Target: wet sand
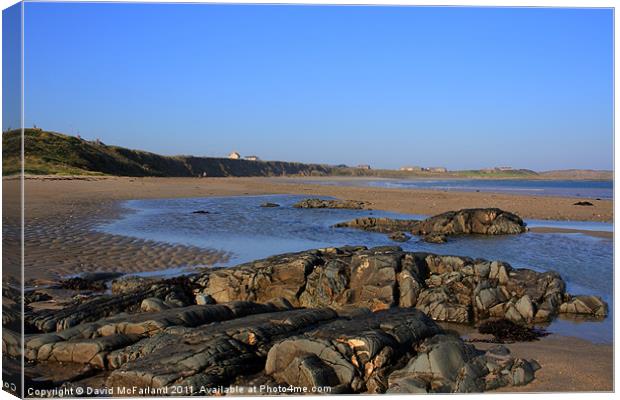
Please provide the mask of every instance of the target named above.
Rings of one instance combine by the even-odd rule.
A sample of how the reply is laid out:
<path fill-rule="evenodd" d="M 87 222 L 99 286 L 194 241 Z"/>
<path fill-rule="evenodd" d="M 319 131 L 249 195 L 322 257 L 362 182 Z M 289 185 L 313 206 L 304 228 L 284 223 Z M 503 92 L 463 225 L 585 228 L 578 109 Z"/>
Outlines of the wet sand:
<path fill-rule="evenodd" d="M 504 392 L 524 391 L 531 392 L 602 391 L 613 392 L 613 346 L 608 344 L 594 344 L 577 338 L 552 335 L 539 340 L 541 341 L 516 343 L 505 345 L 510 349 L 511 353 L 521 358 L 538 360 L 542 368 L 536 372 L 536 378 L 529 384 L 518 388 L 510 387 L 501 388 L 497 391 Z M 487 349 L 493 344 L 483 343 L 474 343 L 478 349 Z"/>
<path fill-rule="evenodd" d="M 133 272 L 155 270 L 183 265 L 209 265 L 226 260 L 227 255 L 218 251 L 170 245 L 93 232 L 91 228 L 96 223 L 117 217 L 122 211 L 116 201 L 132 199 L 277 194 L 301 194 L 310 197 L 318 195 L 373 202 L 373 208 L 397 212 L 428 215 L 456 209 L 474 207 L 497 207 L 514 212 L 525 218 L 592 221 L 611 221 L 613 217 L 613 201 L 594 201 L 592 208 L 572 205 L 580 199 L 570 198 L 522 196 L 501 194 L 355 187 L 340 187 L 301 183 L 285 178 L 133 178 L 106 177 L 71 179 L 45 178 L 27 179 L 25 183 L 26 197 L 26 274 L 28 279 L 56 279 L 62 275 L 87 271 L 116 271 Z M 525 387 L 508 387 L 505 391 L 613 391 L 613 346 L 608 344 L 600 345 L 569 337 L 551 336 L 536 342 L 510 344 L 511 351 L 518 357 L 538 359 L 543 368 L 536 373 L 536 379 Z M 5 232 L 17 233 L 19 196 L 15 190 L 16 181 L 3 179 L 5 246 L 16 248 L 15 236 Z M 18 272 L 16 259 L 7 259 L 5 251 L 5 272 Z M 482 349 L 489 344 L 475 343 Z M 556 232 L 565 231 L 557 228 L 549 228 Z M 609 237 L 609 232 L 602 232 L 603 237 Z M 534 228 L 537 232 L 547 228 Z"/>
<path fill-rule="evenodd" d="M 102 178 L 62 179 L 64 180 L 39 178 L 26 180 L 26 194 L 29 204 L 28 214 L 35 216 L 42 206 L 58 202 L 74 204 L 85 201 L 121 200 L 125 199 L 221 196 L 259 194 L 290 194 L 331 196 L 343 199 L 352 199 L 372 202 L 375 209 L 405 213 L 432 215 L 455 209 L 479 207 L 497 207 L 516 213 L 524 218 L 540 219 L 611 222 L 613 218 L 613 202 L 609 200 L 592 200 L 593 206 L 574 206 L 581 198 L 570 198 L 453 191 L 397 189 L 345 186 L 331 186 L 299 182 L 298 178 L 141 178 L 108 177 Z"/>
<path fill-rule="evenodd" d="M 533 359 L 539 362 L 542 368 L 535 372 L 535 379 L 527 385 L 519 387 L 510 386 L 497 389 L 497 392 L 604 392 L 613 391 L 614 366 L 613 345 L 605 343 L 600 344 L 574 337 L 557 335 L 553 333 L 536 341 L 511 343 L 504 344 L 515 357 L 526 359 Z M 486 342 L 493 336 L 478 334 L 474 328 L 450 323 L 439 323 L 445 328 L 461 335 L 464 339 L 469 341 L 478 349 L 487 350 L 497 344 Z"/>

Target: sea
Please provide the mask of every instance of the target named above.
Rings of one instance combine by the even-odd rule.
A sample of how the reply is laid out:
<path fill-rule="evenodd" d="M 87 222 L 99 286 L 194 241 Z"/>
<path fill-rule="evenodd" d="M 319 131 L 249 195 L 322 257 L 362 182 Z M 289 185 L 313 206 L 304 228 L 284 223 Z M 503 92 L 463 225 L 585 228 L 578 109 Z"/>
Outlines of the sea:
<path fill-rule="evenodd" d="M 583 180 L 538 180 L 516 179 L 413 179 L 409 180 L 357 178 L 349 179 L 343 178 L 341 179 L 304 179 L 292 180 L 292 182 L 300 182 L 327 185 L 350 186 L 361 186 L 406 189 L 427 189 L 449 191 L 484 192 L 541 196 L 580 197 L 588 199 L 613 199 L 613 181 Z"/>

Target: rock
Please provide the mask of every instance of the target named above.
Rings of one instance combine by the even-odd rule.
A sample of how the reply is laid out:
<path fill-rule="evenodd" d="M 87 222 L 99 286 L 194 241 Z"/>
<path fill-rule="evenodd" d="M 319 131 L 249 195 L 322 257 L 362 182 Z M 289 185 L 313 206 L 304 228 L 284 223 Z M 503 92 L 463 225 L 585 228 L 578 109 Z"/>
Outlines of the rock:
<path fill-rule="evenodd" d="M 402 368 L 393 372 L 389 376 L 389 387 L 388 392 L 401 392 L 403 387 L 408 388 L 415 392 L 459 392 L 463 393 L 476 392 L 492 389 L 511 384 L 515 377 L 519 385 L 533 380 L 533 370 L 527 361 L 513 358 L 508 353 L 502 356 L 502 362 L 498 364 L 493 354 L 484 353 L 476 349 L 471 345 L 463 343 L 458 337 L 440 334 L 426 339 L 417 346 L 417 354 Z M 511 375 L 511 379 L 500 378 Z"/>
<path fill-rule="evenodd" d="M 197 305 L 181 308 L 167 309 L 160 311 L 146 312 L 134 314 L 123 314 L 89 323 L 85 323 L 54 333 L 35 335 L 28 338 L 25 345 L 26 351 L 25 357 L 30 360 L 45 361 L 51 360 L 90 363 L 104 368 L 109 365 L 119 365 L 121 361 L 112 354 L 114 350 L 123 348 L 142 339 L 162 332 L 169 327 L 191 327 L 258 314 L 277 311 L 282 309 L 272 305 L 265 305 L 247 302 L 235 302 L 225 304 L 201 306 Z"/>
<path fill-rule="evenodd" d="M 209 271 L 205 274 L 202 293 L 211 296 L 217 303 L 239 300 L 262 302 L 267 302 L 276 297 L 283 297 L 295 306 L 299 305 L 299 297 L 306 285 L 306 279 L 315 267 L 326 261 L 319 257 L 320 251 L 309 251 L 305 252 L 284 254 L 240 265 L 236 267 Z"/>
<path fill-rule="evenodd" d="M 521 386 L 525 385 L 530 382 L 534 379 L 534 370 L 528 362 L 524 360 L 520 360 L 514 364 L 511 371 L 512 373 L 512 385 L 517 386 Z"/>
<path fill-rule="evenodd" d="M 201 305 L 215 304 L 216 303 L 215 300 L 209 295 L 199 294 L 195 296 L 195 298 L 196 304 Z"/>
<path fill-rule="evenodd" d="M 195 210 L 197 211 L 193 211 L 192 214 L 210 214 L 210 212 L 205 210 Z"/>
<path fill-rule="evenodd" d="M 258 379 L 268 385 L 329 386 L 334 393 L 380 393 L 407 390 L 423 392 L 477 392 L 514 384 L 528 384 L 538 366 L 530 361 L 515 359 L 502 347 L 483 352 L 446 333 L 432 320 L 481 325 L 490 318 L 501 318 L 488 326 L 496 341 L 523 340 L 537 334 L 528 326 L 542 318 L 550 319 L 560 311 L 598 313 L 607 305 L 596 297 L 566 295 L 564 282 L 557 273 L 513 268 L 504 262 L 404 251 L 396 245 L 371 248 L 347 246 L 283 254 L 227 268 L 205 270 L 193 275 L 171 279 L 131 280 L 117 286 L 118 293 L 72 303 L 59 310 L 27 310 L 26 326 L 33 326 L 24 346 L 29 365 L 68 363 L 92 367 L 107 386 L 134 386 L 138 387 L 246 385 Z M 8 354 L 19 350 L 10 334 L 3 342 Z"/>
<path fill-rule="evenodd" d="M 422 221 L 414 220 L 404 220 L 385 218 L 366 217 L 336 224 L 334 227 L 346 227 L 359 229 L 367 231 L 384 233 L 409 232 L 423 237 L 424 241 L 431 243 L 446 243 L 446 236 L 452 235 L 475 234 L 491 235 L 518 234 L 527 231 L 526 226 L 522 219 L 516 215 L 496 208 L 486 208 L 484 209 L 464 209 L 457 211 L 451 211 L 428 218 Z"/>
<path fill-rule="evenodd" d="M 577 296 L 572 296 L 569 301 L 562 303 L 558 312 L 564 313 L 590 315 L 596 317 L 603 318 L 607 316 L 608 312 L 608 306 L 600 297 L 592 296 L 579 295 Z"/>
<path fill-rule="evenodd" d="M 53 297 L 48 294 L 43 292 L 37 291 L 30 291 L 24 293 L 24 302 L 27 304 L 31 303 L 45 301 L 53 299 L 51 298 Z"/>
<path fill-rule="evenodd" d="M 81 277 L 75 277 L 73 278 L 65 279 L 60 283 L 60 287 L 63 289 L 75 290 L 80 291 L 105 291 L 107 287 L 104 281 L 96 280 L 85 279 Z"/>
<path fill-rule="evenodd" d="M 154 278 L 150 278 L 135 276 L 127 276 L 119 279 L 114 280 L 111 285 L 112 293 L 115 295 L 128 293 L 144 289 L 148 286 L 157 283 L 158 279 Z"/>
<path fill-rule="evenodd" d="M 370 232 L 388 233 L 407 232 L 411 232 L 418 225 L 419 221 L 415 220 L 405 220 L 386 218 L 365 217 L 354 219 L 355 220 L 335 224 L 334 227 L 341 228 L 341 227 L 358 229 Z"/>
<path fill-rule="evenodd" d="M 2 332 L 2 354 L 6 356 L 14 357 L 16 358 L 21 357 L 22 351 L 22 339 L 21 335 L 13 331 L 3 327 Z"/>
<path fill-rule="evenodd" d="M 275 344 L 268 353 L 265 368 L 265 372 L 284 384 L 296 386 L 301 383 L 291 371 L 298 371 L 302 360 L 309 356 L 313 359 L 314 375 L 326 377 L 331 381 L 330 386 L 345 386 L 349 391 L 358 392 L 363 391 L 384 392 L 387 387 L 387 376 L 391 367 L 398 359 L 407 358 L 407 348 L 442 331 L 431 319 L 415 309 L 392 309 L 369 314 L 352 319 L 336 319 L 304 334 L 292 337 Z"/>
<path fill-rule="evenodd" d="M 298 208 L 320 208 L 343 209 L 369 209 L 370 203 L 368 202 L 352 200 L 327 200 L 314 198 L 312 199 L 306 199 L 299 202 L 293 205 L 293 207 Z"/>
<path fill-rule="evenodd" d="M 264 369 L 266 354 L 273 344 L 294 333 L 299 334 L 323 322 L 337 318 L 336 312 L 326 309 L 300 309 L 253 315 L 195 328 L 169 329 L 110 355 L 111 363 L 116 369 L 109 376 L 106 382 L 107 386 L 130 386 L 159 388 L 171 385 L 182 387 L 214 387 L 228 384 L 239 375 L 250 375 Z M 313 367 L 308 360 L 307 368 Z"/>
<path fill-rule="evenodd" d="M 580 201 L 575 203 L 572 205 L 581 206 L 593 206 L 593 203 L 592 203 L 588 201 Z"/>
<path fill-rule="evenodd" d="M 413 233 L 421 235 L 436 234 L 450 235 L 471 234 L 497 235 L 508 234 L 518 234 L 526 231 L 525 223 L 517 215 L 495 208 L 486 208 L 484 209 L 464 209 L 457 211 L 451 211 L 428 218 L 418 224 L 417 228 Z"/>
<path fill-rule="evenodd" d="M 164 303 L 164 301 L 158 298 L 147 298 L 141 302 L 141 306 L 140 307 L 143 312 L 156 312 L 164 310 L 171 308 L 168 304 Z"/>
<path fill-rule="evenodd" d="M 445 235 L 441 234 L 426 234 L 428 235 L 424 235 L 422 239 L 426 242 L 429 243 L 439 244 L 448 242 L 447 241 L 447 239 Z"/>
<path fill-rule="evenodd" d="M 265 202 L 260 205 L 260 207 L 266 208 L 270 208 L 279 207 L 280 205 L 276 203 L 269 202 Z"/>
<path fill-rule="evenodd" d="M 94 321 L 104 317 L 127 311 L 135 311 L 139 309 L 143 300 L 149 298 L 157 298 L 162 299 L 174 292 L 183 294 L 187 288 L 182 279 L 164 279 L 147 286 L 139 286 L 136 290 L 116 295 L 103 295 L 65 308 L 61 310 L 44 310 L 40 312 L 28 311 L 24 315 L 26 323 L 43 332 L 49 332 L 63 330 L 82 323 Z"/>
<path fill-rule="evenodd" d="M 309 355 L 302 355 L 295 358 L 282 372 L 277 374 L 279 380 L 286 382 L 295 382 L 296 386 L 305 388 L 309 391 L 318 387 L 332 387 L 337 386 L 339 382 L 334 369 L 330 366 L 325 364 L 320 358 L 313 354 Z"/>
<path fill-rule="evenodd" d="M 276 293 L 295 307 L 326 307 L 341 308 L 347 306 L 366 307 L 374 311 L 397 306 L 419 308 L 436 320 L 463 323 L 470 323 L 490 318 L 507 319 L 524 324 L 548 321 L 558 313 L 565 294 L 565 284 L 557 273 L 512 268 L 509 264 L 499 261 L 474 260 L 467 257 L 443 256 L 419 252 L 406 252 L 396 246 L 371 248 L 359 247 L 328 248 L 280 255 L 230 268 L 209 271 L 194 280 L 201 293 L 211 296 L 217 302 L 240 300 L 269 302 Z M 575 307 L 564 306 L 567 312 L 578 312 Z"/>
<path fill-rule="evenodd" d="M 532 321 L 534 317 L 534 308 L 531 300 L 528 295 L 525 295 L 516 302 L 515 306 L 518 312 L 520 313 L 524 320 L 528 321 Z"/>
<path fill-rule="evenodd" d="M 404 242 L 408 241 L 411 237 L 403 232 L 396 232 L 391 234 L 390 233 L 389 237 L 391 240 L 399 242 Z"/>

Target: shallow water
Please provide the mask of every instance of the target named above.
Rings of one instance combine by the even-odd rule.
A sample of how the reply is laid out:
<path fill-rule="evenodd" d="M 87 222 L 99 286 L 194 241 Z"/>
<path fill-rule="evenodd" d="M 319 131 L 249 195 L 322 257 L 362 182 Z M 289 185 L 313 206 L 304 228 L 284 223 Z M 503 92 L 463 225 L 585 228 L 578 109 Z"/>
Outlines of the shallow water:
<path fill-rule="evenodd" d="M 228 265 L 233 265 L 281 253 L 324 247 L 351 245 L 379 246 L 384 245 L 398 245 L 408 251 L 424 251 L 507 261 L 514 267 L 524 267 L 540 270 L 556 270 L 567 282 L 569 291 L 574 294 L 595 294 L 604 298 L 611 306 L 613 298 L 613 242 L 609 239 L 593 237 L 578 233 L 528 233 L 517 235 L 493 237 L 475 236 L 450 238 L 448 243 L 439 245 L 422 242 L 416 236 L 406 243 L 395 243 L 382 234 L 366 232 L 353 229 L 332 228 L 332 224 L 363 216 L 402 218 L 423 218 L 424 216 L 407 215 L 382 211 L 315 209 L 296 209 L 291 206 L 305 197 L 289 195 L 218 197 L 182 199 L 133 200 L 123 203 L 131 211 L 120 219 L 97 227 L 100 231 L 145 239 L 224 250 L 234 253 Z M 601 322 L 575 322 L 559 320 L 551 325 L 550 330 L 556 333 L 581 337 L 598 342 L 610 342 L 612 338 L 612 322 L 610 317 Z M 553 226 L 577 229 L 612 230 L 612 224 L 571 222 L 527 221 L 532 226 Z M 260 204 L 267 201 L 278 203 L 282 207 L 262 208 Z M 209 214 L 192 214 L 197 210 L 207 210 Z"/>
<path fill-rule="evenodd" d="M 514 194 L 546 196 L 574 197 L 609 199 L 613 199 L 613 181 L 559 180 L 497 179 L 399 179 L 391 179 L 311 180 L 302 180 L 303 182 L 327 185 L 350 186 L 363 186 L 404 189 L 428 189 L 454 191 L 465 191 L 470 192 L 475 191 Z"/>

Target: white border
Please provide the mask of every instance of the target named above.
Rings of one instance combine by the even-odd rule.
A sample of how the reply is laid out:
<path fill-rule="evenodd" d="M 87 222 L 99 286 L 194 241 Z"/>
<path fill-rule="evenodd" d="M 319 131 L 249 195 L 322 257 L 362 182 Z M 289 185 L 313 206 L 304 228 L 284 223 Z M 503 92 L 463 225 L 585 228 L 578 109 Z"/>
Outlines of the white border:
<path fill-rule="evenodd" d="M 544 0 L 538 1 L 514 0 L 510 1 L 492 0 L 452 0 L 448 1 L 432 0 L 419 1 L 411 0 L 392 1 L 388 0 L 313 0 L 301 1 L 297 0 L 281 1 L 247 0 L 241 1 L 230 0 L 208 1 L 195 1 L 169 0 L 164 3 L 190 3 L 273 4 L 350 5 L 370 5 L 387 6 L 391 5 L 404 6 L 449 6 L 508 7 L 555 7 L 572 8 L 576 7 L 591 8 L 614 8 L 614 15 L 617 2 L 608 0 Z M 533 394 L 520 393 L 500 394 L 484 394 L 484 398 L 515 399 L 525 396 L 529 398 L 566 399 L 581 399 L 586 395 L 591 399 L 605 399 L 615 396 L 608 393 L 567 393 Z M 617 65 L 615 61 L 616 47 L 618 40 L 618 33 L 615 29 L 615 14 L 614 16 L 614 172 L 616 168 L 615 155 L 619 145 L 615 138 L 615 117 L 618 111 L 616 97 L 618 86 L 616 79 Z M 620 359 L 615 347 L 617 336 L 616 324 L 618 320 L 618 309 L 614 306 L 614 389 L 619 377 L 617 365 Z M 21 111 L 22 127 L 24 122 L 24 77 L 23 73 L 24 57 L 22 46 L 22 107 Z M 390 399 L 405 399 L 409 400 L 411 395 L 381 395 L 381 398 Z M 0 7 L 4 9 L 18 2 L 12 0 L 0 0 Z M 616 239 L 614 234 L 614 266 L 619 264 L 620 256 L 616 250 Z M 4 391 L 0 391 L 0 400 L 15 398 Z M 616 219 L 620 207 L 614 201 L 614 232 Z M 450 398 L 458 395 L 453 394 L 449 395 L 433 395 L 433 398 L 441 399 Z M 619 282 L 619 274 L 614 273 L 614 295 Z M 286 396 L 287 399 L 306 399 L 306 396 Z M 614 199 L 618 197 L 619 190 L 614 184 Z M 135 3 L 158 3 L 153 1 L 136 0 Z M 481 396 L 479 393 L 472 395 L 461 395 L 470 398 L 474 396 Z M 84 1 L 65 0 L 61 2 L 82 2 Z M 22 232 L 22 258 L 23 256 L 23 230 Z M 22 227 L 24 214 L 22 206 Z M 22 20 L 22 38 L 24 27 Z M 3 189 L 0 184 L 0 196 Z M 1 68 L 1 53 L 0 55 L 0 72 Z M 39 0 L 29 0 L 30 3 Z M 22 275 L 22 286 L 24 280 Z M 24 14 L 22 9 L 22 19 Z"/>

